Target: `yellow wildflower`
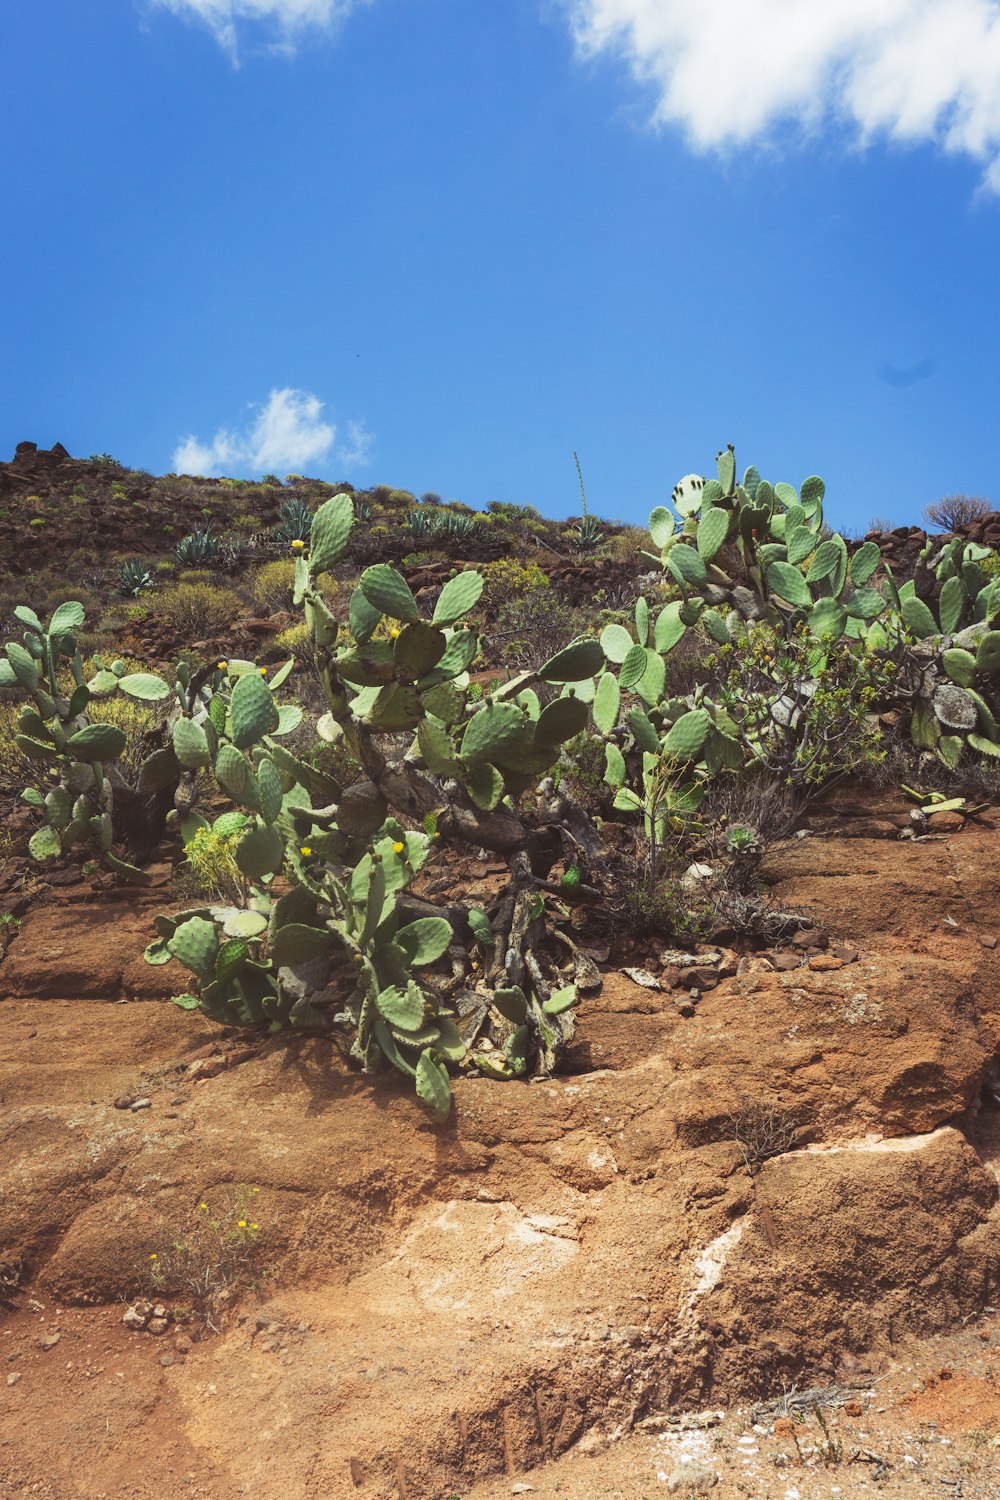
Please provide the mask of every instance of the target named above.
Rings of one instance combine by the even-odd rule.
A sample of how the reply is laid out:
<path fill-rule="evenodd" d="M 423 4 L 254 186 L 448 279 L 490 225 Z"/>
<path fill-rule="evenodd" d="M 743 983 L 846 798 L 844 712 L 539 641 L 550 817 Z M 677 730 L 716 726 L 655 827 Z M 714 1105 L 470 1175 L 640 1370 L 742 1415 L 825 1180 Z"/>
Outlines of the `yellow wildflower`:
<path fill-rule="evenodd" d="M 259 1224 L 251 1222 L 250 1226 L 249 1226 L 251 1230 L 255 1231 L 259 1230 Z"/>
<path fill-rule="evenodd" d="M 396 639 L 400 634 L 400 630 L 398 626 L 390 627 L 389 633 L 391 638 Z"/>
<path fill-rule="evenodd" d="M 258 1193 L 262 1190 L 258 1187 L 254 1186 L 249 1190 L 253 1193 Z"/>
<path fill-rule="evenodd" d="M 237 1227 L 244 1228 L 246 1227 L 246 1220 L 240 1220 Z"/>
<path fill-rule="evenodd" d="M 151 1261 L 155 1261 L 158 1258 L 156 1253 L 152 1253 L 149 1257 Z"/>

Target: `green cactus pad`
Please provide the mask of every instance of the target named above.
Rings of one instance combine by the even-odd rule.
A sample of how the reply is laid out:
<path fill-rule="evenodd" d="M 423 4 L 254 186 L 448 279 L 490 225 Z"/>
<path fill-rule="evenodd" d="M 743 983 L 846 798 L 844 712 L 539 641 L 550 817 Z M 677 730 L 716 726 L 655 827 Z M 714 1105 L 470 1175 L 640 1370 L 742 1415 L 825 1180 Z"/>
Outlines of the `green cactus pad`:
<path fill-rule="evenodd" d="M 388 731 L 415 728 L 424 714 L 417 690 L 394 682 L 386 685 L 379 690 L 367 713 L 367 721 L 377 727 Z"/>
<path fill-rule="evenodd" d="M 626 776 L 626 765 L 621 751 L 615 744 L 607 744 L 606 749 L 606 759 L 605 782 L 614 789 L 622 787 Z"/>
<path fill-rule="evenodd" d="M 605 626 L 600 636 L 600 644 L 605 656 L 609 662 L 620 665 L 635 645 L 633 637 L 625 626 L 614 622 Z"/>
<path fill-rule="evenodd" d="M 443 726 L 430 718 L 424 718 L 417 727 L 417 742 L 419 750 L 429 770 L 434 774 L 440 776 L 455 776 L 460 768 L 451 737 Z"/>
<path fill-rule="evenodd" d="M 409 623 L 417 621 L 420 617 L 416 602 L 405 580 L 389 564 L 377 564 L 365 570 L 360 579 L 359 586 L 368 602 L 384 615 Z"/>
<path fill-rule="evenodd" d="M 943 653 L 942 661 L 946 674 L 952 682 L 963 688 L 971 688 L 974 684 L 976 673 L 976 658 L 969 652 L 960 648 L 953 648 Z"/>
<path fill-rule="evenodd" d="M 980 754 L 995 759 L 1000 759 L 1000 744 L 977 733 L 970 733 L 967 737 L 968 745 Z"/>
<path fill-rule="evenodd" d="M 426 1050 L 421 1054 L 416 1067 L 416 1091 L 420 1099 L 431 1111 L 436 1124 L 444 1124 L 449 1117 L 451 1108 L 451 1090 L 447 1071 L 443 1066 L 435 1061 L 430 1050 Z"/>
<path fill-rule="evenodd" d="M 667 567 L 677 582 L 682 585 L 699 587 L 706 582 L 707 574 L 705 562 L 696 549 L 683 544 L 671 549 L 666 559 Z"/>
<path fill-rule="evenodd" d="M 730 512 L 714 506 L 707 513 L 703 513 L 698 527 L 697 548 L 699 554 L 705 563 L 711 562 L 724 544 L 728 535 L 730 523 Z"/>
<path fill-rule="evenodd" d="M 271 759 L 264 757 L 257 766 L 257 781 L 261 815 L 266 823 L 273 824 L 277 819 L 281 811 L 283 798 L 283 788 L 279 772 Z"/>
<path fill-rule="evenodd" d="M 124 732 L 115 726 L 104 724 L 94 724 L 78 731 L 67 739 L 66 750 L 78 759 L 90 761 L 112 761 L 123 751 L 127 742 Z"/>
<path fill-rule="evenodd" d="M 571 644 L 544 663 L 538 670 L 537 676 L 544 682 L 556 684 L 578 682 L 597 675 L 604 664 L 604 654 L 598 640 L 581 640 Z"/>
<path fill-rule="evenodd" d="M 466 671 L 474 659 L 479 648 L 479 638 L 475 630 L 461 630 L 453 633 L 448 640 L 443 654 L 437 665 L 418 685 L 421 689 L 430 688 L 454 678 Z"/>
<path fill-rule="evenodd" d="M 61 786 L 56 786 L 51 789 L 44 799 L 48 823 L 54 828 L 61 831 L 70 823 L 72 816 L 72 801 L 67 791 Z"/>
<path fill-rule="evenodd" d="M 694 709 L 683 714 L 672 726 L 663 743 L 664 754 L 686 761 L 693 760 L 699 756 L 712 723 L 708 714 L 704 709 Z"/>
<path fill-rule="evenodd" d="M 494 765 L 480 761 L 466 772 L 465 783 L 469 796 L 478 807 L 485 811 L 492 811 L 499 803 L 505 791 L 504 777 Z"/>
<path fill-rule="evenodd" d="M 422 693 L 420 700 L 426 712 L 446 724 L 457 724 L 463 716 L 465 703 L 465 694 L 451 683 L 443 683 Z"/>
<path fill-rule="evenodd" d="M 942 587 L 938 603 L 938 610 L 942 631 L 947 634 L 953 634 L 959 627 L 965 610 L 966 596 L 964 585 L 961 579 L 956 576 L 947 579 Z"/>
<path fill-rule="evenodd" d="M 544 1003 L 542 1008 L 546 1015 L 555 1016 L 562 1014 L 573 1007 L 577 1000 L 577 988 L 575 984 L 570 984 L 554 991 Z"/>
<path fill-rule="evenodd" d="M 467 765 L 494 760 L 497 755 L 518 741 L 527 739 L 529 730 L 525 715 L 514 704 L 485 702 L 469 720 L 462 739 L 460 757 Z"/>
<path fill-rule="evenodd" d="M 59 834 L 53 826 L 46 824 L 34 832 L 29 840 L 29 851 L 34 859 L 42 861 L 59 856 L 63 850 Z"/>
<path fill-rule="evenodd" d="M 913 595 L 901 600 L 900 612 L 905 626 L 918 640 L 926 639 L 940 633 L 936 622 L 928 606 L 921 600 Z"/>
<path fill-rule="evenodd" d="M 405 986 L 391 986 L 382 990 L 376 997 L 376 1004 L 383 1017 L 394 1027 L 409 1031 L 415 1031 L 423 1023 L 425 1011 L 425 998 L 418 986 L 411 981 Z"/>
<path fill-rule="evenodd" d="M 817 539 L 815 533 L 807 526 L 803 525 L 790 529 L 786 534 L 786 559 L 790 565 L 799 565 L 806 561 L 817 548 Z"/>
<path fill-rule="evenodd" d="M 326 501 L 318 510 L 312 519 L 310 534 L 310 559 L 312 571 L 317 574 L 333 567 L 345 554 L 348 548 L 354 523 L 354 508 L 351 495 L 339 494 Z"/>
<path fill-rule="evenodd" d="M 649 531 L 655 546 L 662 550 L 673 538 L 676 527 L 675 517 L 669 509 L 663 506 L 656 506 L 649 516 Z"/>
<path fill-rule="evenodd" d="M 845 629 L 848 617 L 846 608 L 836 600 L 827 598 L 819 600 L 812 606 L 808 618 L 808 626 L 811 632 L 818 636 L 840 637 Z"/>
<path fill-rule="evenodd" d="M 325 929 L 298 923 L 289 923 L 278 928 L 271 942 L 271 960 L 278 967 L 298 964 L 329 952 L 333 941 L 331 933 Z"/>
<path fill-rule="evenodd" d="M 393 643 L 389 641 L 372 641 L 363 644 L 352 650 L 341 652 L 336 659 L 337 674 L 345 681 L 359 686 L 380 686 L 392 682 L 395 677 L 395 655 Z"/>
<path fill-rule="evenodd" d="M 730 447 L 720 453 L 717 461 L 718 481 L 724 495 L 728 496 L 732 495 L 735 485 L 736 474 L 734 453 Z"/>
<path fill-rule="evenodd" d="M 18 683 L 30 692 L 37 688 L 39 680 L 38 668 L 32 655 L 22 646 L 16 642 L 9 642 L 5 648 L 10 667 Z"/>
<path fill-rule="evenodd" d="M 542 711 L 535 727 L 534 741 L 536 746 L 547 748 L 565 743 L 585 728 L 588 721 L 588 709 L 586 704 L 577 698 L 560 697 L 549 703 Z"/>
<path fill-rule="evenodd" d="M 448 921 L 441 917 L 430 917 L 417 920 L 400 929 L 396 934 L 394 941 L 403 951 L 409 963 L 417 967 L 432 964 L 444 955 L 453 939 L 452 929 Z"/>
<path fill-rule="evenodd" d="M 977 649 L 975 663 L 978 672 L 988 675 L 1000 674 L 1000 631 L 992 630 L 982 636 Z"/>
<path fill-rule="evenodd" d="M 482 575 L 475 571 L 466 569 L 447 581 L 442 590 L 434 609 L 432 619 L 435 626 L 450 626 L 476 606 L 482 593 L 484 582 Z"/>
<path fill-rule="evenodd" d="M 223 922 L 223 932 L 226 937 L 235 937 L 248 939 L 260 936 L 268 928 L 268 921 L 262 912 L 250 910 L 230 909 Z"/>
<path fill-rule="evenodd" d="M 150 673 L 132 673 L 119 678 L 118 687 L 129 697 L 144 702 L 158 702 L 167 699 L 171 694 L 170 686 L 162 679 Z"/>
<path fill-rule="evenodd" d="M 233 744 L 239 749 L 249 748 L 265 735 L 278 727 L 279 720 L 277 708 L 269 687 L 260 675 L 255 672 L 240 677 L 234 686 L 230 704 Z"/>
<path fill-rule="evenodd" d="M 244 968 L 250 957 L 250 951 L 246 942 L 239 938 L 233 938 L 221 945 L 216 955 L 215 978 L 217 983 L 225 985 Z"/>
<path fill-rule="evenodd" d="M 592 709 L 595 726 L 602 735 L 608 736 L 617 723 L 620 710 L 621 692 L 617 679 L 610 673 L 605 673 L 598 681 Z"/>
<path fill-rule="evenodd" d="M 182 717 L 177 720 L 173 728 L 172 739 L 174 753 L 178 762 L 187 769 L 197 769 L 211 763 L 212 756 L 207 736 L 203 727 L 190 718 Z"/>
<path fill-rule="evenodd" d="M 382 619 L 382 611 L 369 602 L 360 588 L 356 588 L 352 594 L 349 607 L 349 619 L 351 632 L 356 642 L 360 644 L 368 641 Z"/>
<path fill-rule="evenodd" d="M 430 672 L 439 662 L 446 648 L 447 642 L 442 630 L 424 622 L 418 621 L 403 628 L 395 641 L 394 662 L 397 675 L 401 680 L 415 681 Z"/>
<path fill-rule="evenodd" d="M 178 926 L 167 940 L 167 946 L 174 957 L 202 979 L 209 980 L 214 977 L 216 956 L 219 945 L 215 924 L 195 915 Z"/>
<path fill-rule="evenodd" d="M 786 562 L 774 561 L 768 564 L 766 571 L 767 586 L 770 592 L 794 607 L 809 609 L 814 602 L 807 583 L 799 569 Z"/>
<path fill-rule="evenodd" d="M 857 588 L 848 602 L 847 607 L 848 614 L 851 618 L 859 620 L 872 620 L 882 613 L 885 607 L 885 601 L 879 590 L 874 588 Z"/>
<path fill-rule="evenodd" d="M 253 771 L 247 760 L 232 744 L 222 744 L 215 762 L 215 775 L 219 783 L 234 799 L 255 810 L 259 810 L 259 795 Z"/>
<path fill-rule="evenodd" d="M 853 555 L 850 562 L 850 574 L 851 580 L 857 587 L 866 584 L 876 571 L 881 561 L 881 551 L 876 541 L 866 541 Z"/>
<path fill-rule="evenodd" d="M 527 1015 L 527 999 L 522 989 L 518 986 L 497 988 L 494 992 L 492 1003 L 501 1015 L 515 1025 L 523 1024 Z"/>
<path fill-rule="evenodd" d="M 808 583 L 813 584 L 832 577 L 837 571 L 840 560 L 840 549 L 832 538 L 819 543 L 805 576 Z"/>
<path fill-rule="evenodd" d="M 281 869 L 284 855 L 284 843 L 279 833 L 272 827 L 265 825 L 256 825 L 246 833 L 235 851 L 236 863 L 240 870 L 251 879 L 258 879 L 266 875 L 277 873 Z"/>

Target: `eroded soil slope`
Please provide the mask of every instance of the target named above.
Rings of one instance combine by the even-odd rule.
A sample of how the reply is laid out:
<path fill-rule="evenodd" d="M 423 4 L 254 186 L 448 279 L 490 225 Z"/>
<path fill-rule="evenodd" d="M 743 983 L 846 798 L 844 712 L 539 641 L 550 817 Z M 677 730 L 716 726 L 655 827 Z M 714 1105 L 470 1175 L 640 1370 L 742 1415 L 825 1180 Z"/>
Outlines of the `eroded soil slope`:
<path fill-rule="evenodd" d="M 924 842 L 830 836 L 797 840 L 770 871 L 778 901 L 811 913 L 859 954 L 853 963 L 826 956 L 787 971 L 748 957 L 684 1018 L 667 997 L 613 973 L 583 1008 L 573 1074 L 530 1086 L 458 1081 L 454 1122 L 438 1131 L 402 1088 L 359 1080 L 325 1041 L 268 1042 L 224 1056 L 211 1031 L 165 1002 L 179 975 L 140 964 L 149 911 L 109 894 L 33 907 L 3 966 L 0 1258 L 25 1269 L 0 1348 L 16 1381 L 1 1381 L 0 1471 L 13 1495 L 103 1496 L 416 1497 L 459 1496 L 492 1476 L 511 1476 L 653 1414 L 775 1394 L 785 1385 L 829 1382 L 893 1356 L 904 1339 L 972 1320 L 1000 1296 L 996 1165 L 982 1092 L 1000 1051 L 1000 987 L 991 940 L 1000 933 L 999 818 Z M 273 1279 L 212 1338 L 127 1332 L 122 1302 L 148 1287 L 149 1256 L 186 1225 L 195 1206 L 235 1182 L 256 1185 Z M 796 1147 L 748 1171 L 749 1123 L 767 1118 L 798 1133 Z"/>

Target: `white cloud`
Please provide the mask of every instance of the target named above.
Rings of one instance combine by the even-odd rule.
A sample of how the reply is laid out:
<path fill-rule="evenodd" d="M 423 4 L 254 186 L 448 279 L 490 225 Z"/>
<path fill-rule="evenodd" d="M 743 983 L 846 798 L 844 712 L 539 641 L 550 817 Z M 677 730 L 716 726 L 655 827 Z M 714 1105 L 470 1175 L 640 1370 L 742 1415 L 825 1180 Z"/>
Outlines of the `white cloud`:
<path fill-rule="evenodd" d="M 779 124 L 791 122 L 811 131 L 832 120 L 845 124 L 862 143 L 879 136 L 906 143 L 930 142 L 984 164 L 984 184 L 1000 194 L 1000 0 L 565 0 L 577 46 L 583 56 L 620 55 L 638 80 L 656 90 L 655 123 L 681 125 L 696 150 L 722 149 L 770 138 Z"/>
<path fill-rule="evenodd" d="M 309 28 L 331 31 L 361 4 L 369 4 L 372 0 L 151 0 L 152 5 L 164 8 L 185 19 L 200 21 L 209 28 L 219 43 L 236 63 L 241 33 L 247 23 L 263 26 L 271 38 L 271 49 L 293 55 L 298 40 Z"/>
<path fill-rule="evenodd" d="M 365 464 L 373 438 L 361 422 L 350 421 L 346 424 L 347 442 L 338 446 L 336 425 L 322 419 L 324 403 L 308 392 L 286 388 L 272 391 L 266 403 L 253 409 L 256 413 L 250 423 L 238 430 L 219 429 L 208 443 L 191 434 L 180 442 L 174 454 L 174 472 L 208 476 L 214 474 L 300 472 L 320 463 L 336 461 L 348 469 Z"/>

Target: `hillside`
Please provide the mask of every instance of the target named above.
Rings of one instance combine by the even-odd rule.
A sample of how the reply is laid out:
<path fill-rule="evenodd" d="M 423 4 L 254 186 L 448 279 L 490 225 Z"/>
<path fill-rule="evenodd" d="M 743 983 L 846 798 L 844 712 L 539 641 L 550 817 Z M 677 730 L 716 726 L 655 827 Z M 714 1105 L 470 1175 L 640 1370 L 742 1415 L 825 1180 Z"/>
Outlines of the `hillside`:
<path fill-rule="evenodd" d="M 686 476 L 644 531 L 499 507 L 481 515 L 383 488 L 360 492 L 305 479 L 252 485 L 147 475 L 26 445 L 0 471 L 5 649 L 0 677 L 0 975 L 3 1076 L 0 1284 L 8 1369 L 0 1480 L 10 1495 L 411 1500 L 470 1500 L 514 1492 L 627 1498 L 711 1488 L 722 1497 L 909 1495 L 916 1480 L 979 1500 L 998 1496 L 1000 1260 L 1000 514 L 953 538 L 904 529 L 846 543 L 824 520 L 822 480 L 774 486 L 723 450 L 716 479 Z"/>

